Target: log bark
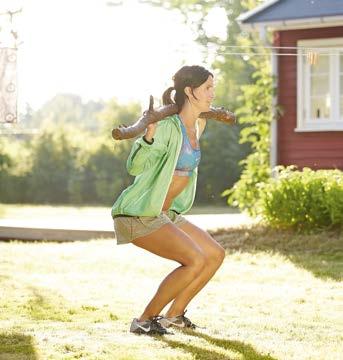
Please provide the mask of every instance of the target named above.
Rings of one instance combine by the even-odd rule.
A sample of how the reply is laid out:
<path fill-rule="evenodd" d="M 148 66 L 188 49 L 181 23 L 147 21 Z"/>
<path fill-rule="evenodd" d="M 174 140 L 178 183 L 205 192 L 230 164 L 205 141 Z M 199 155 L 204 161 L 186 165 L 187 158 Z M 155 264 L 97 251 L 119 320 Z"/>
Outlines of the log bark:
<path fill-rule="evenodd" d="M 142 116 L 133 124 L 129 126 L 124 125 L 120 125 L 112 130 L 112 137 L 116 140 L 120 140 L 127 139 L 135 137 L 141 133 L 146 129 L 148 125 L 159 121 L 163 119 L 168 116 L 178 113 L 178 107 L 176 104 L 166 105 L 156 109 L 153 108 L 153 103 L 154 101 L 152 96 L 150 96 L 149 109 L 143 112 Z M 211 119 L 219 121 L 231 125 L 236 123 L 236 118 L 233 112 L 226 110 L 222 107 L 221 108 L 215 107 L 210 107 L 210 111 L 206 112 L 202 112 L 199 116 L 201 118 Z"/>

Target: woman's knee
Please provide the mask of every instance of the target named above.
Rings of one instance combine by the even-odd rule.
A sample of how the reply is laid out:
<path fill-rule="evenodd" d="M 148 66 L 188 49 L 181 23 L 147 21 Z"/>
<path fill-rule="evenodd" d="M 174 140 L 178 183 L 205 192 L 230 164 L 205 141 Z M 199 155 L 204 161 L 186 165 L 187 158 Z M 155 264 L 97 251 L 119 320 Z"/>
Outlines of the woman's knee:
<path fill-rule="evenodd" d="M 193 253 L 189 260 L 188 264 L 189 268 L 193 271 L 195 275 L 197 275 L 205 268 L 206 264 L 206 258 L 205 254 L 201 251 L 195 251 L 197 252 Z"/>
<path fill-rule="evenodd" d="M 206 255 L 206 261 L 207 265 L 210 265 L 219 266 L 223 263 L 225 256 L 225 250 L 223 247 L 219 246 L 217 246 L 217 247 L 207 254 Z"/>

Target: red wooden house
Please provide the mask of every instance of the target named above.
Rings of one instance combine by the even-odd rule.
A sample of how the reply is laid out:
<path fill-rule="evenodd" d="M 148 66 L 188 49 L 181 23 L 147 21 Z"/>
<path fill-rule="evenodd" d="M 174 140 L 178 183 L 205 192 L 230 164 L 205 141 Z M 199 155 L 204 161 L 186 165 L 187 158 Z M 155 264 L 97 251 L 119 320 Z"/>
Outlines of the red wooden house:
<path fill-rule="evenodd" d="M 237 20 L 243 30 L 258 30 L 265 40 L 266 31 L 272 31 L 274 43 L 267 46 L 290 48 L 273 49 L 272 56 L 272 71 L 277 77 L 277 94 L 273 103 L 281 106 L 285 112 L 277 121 L 273 121 L 271 131 L 271 166 L 296 164 L 301 170 L 305 166 L 314 169 L 330 169 L 337 168 L 343 170 L 343 0 L 271 0 L 264 3 L 252 10 L 240 15 Z M 308 60 L 307 55 L 309 51 L 317 53 L 314 63 Z M 295 52 L 298 56 L 282 56 L 277 54 Z"/>

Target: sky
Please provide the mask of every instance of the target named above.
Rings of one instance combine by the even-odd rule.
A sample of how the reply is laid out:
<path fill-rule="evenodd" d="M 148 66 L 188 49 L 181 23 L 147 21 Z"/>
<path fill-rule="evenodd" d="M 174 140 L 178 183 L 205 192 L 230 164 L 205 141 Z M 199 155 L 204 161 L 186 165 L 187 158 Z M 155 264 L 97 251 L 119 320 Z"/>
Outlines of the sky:
<path fill-rule="evenodd" d="M 22 13 L 16 15 L 14 23 L 19 36 L 18 63 L 18 102 L 19 112 L 28 102 L 35 111 L 57 93 L 71 93 L 80 95 L 84 101 L 114 98 L 121 102 L 138 101 L 143 105 L 147 106 L 150 94 L 159 100 L 165 88 L 173 85 L 171 77 L 184 64 L 197 64 L 209 67 L 203 60 L 200 47 L 194 40 L 194 35 L 184 23 L 180 14 L 176 11 L 172 11 L 140 3 L 136 0 L 124 0 L 122 6 L 108 6 L 107 1 L 97 0 L 7 0 L 13 10 L 23 7 Z M 206 29 L 209 33 L 224 37 L 226 26 L 225 14 L 219 9 L 214 9 L 209 16 Z M 2 4 L 1 12 L 4 8 L 6 0 L 1 0 Z"/>

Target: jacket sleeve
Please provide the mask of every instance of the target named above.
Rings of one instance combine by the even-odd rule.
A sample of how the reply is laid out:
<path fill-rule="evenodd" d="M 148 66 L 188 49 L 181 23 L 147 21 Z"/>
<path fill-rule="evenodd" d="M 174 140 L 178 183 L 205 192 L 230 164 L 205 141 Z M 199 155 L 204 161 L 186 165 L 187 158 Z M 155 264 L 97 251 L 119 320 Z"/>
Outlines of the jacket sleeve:
<path fill-rule="evenodd" d="M 140 174 L 145 170 L 149 168 L 161 158 L 167 151 L 167 145 L 165 142 L 166 135 L 163 130 L 164 126 L 163 125 L 164 121 L 160 121 L 157 126 L 155 134 L 153 138 L 154 142 L 150 144 L 143 139 L 143 136 L 141 136 L 135 140 L 127 160 L 126 165 L 127 170 L 130 175 L 136 176 Z"/>

